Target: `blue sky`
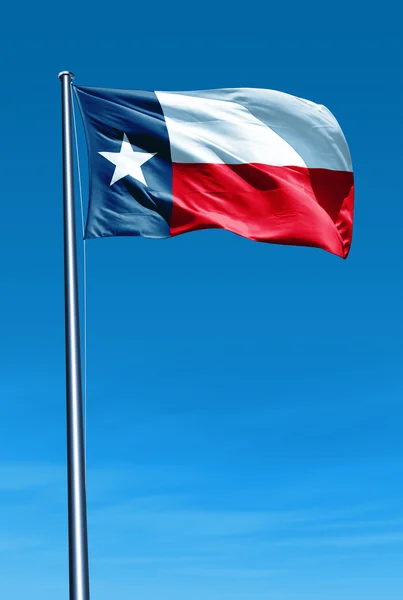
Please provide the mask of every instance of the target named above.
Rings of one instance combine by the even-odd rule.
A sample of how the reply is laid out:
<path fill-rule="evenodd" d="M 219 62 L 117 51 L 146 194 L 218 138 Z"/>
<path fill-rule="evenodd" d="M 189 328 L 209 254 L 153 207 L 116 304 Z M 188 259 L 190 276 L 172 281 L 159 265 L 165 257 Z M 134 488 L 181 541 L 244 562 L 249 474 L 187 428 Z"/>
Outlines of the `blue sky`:
<path fill-rule="evenodd" d="M 73 69 L 78 84 L 111 87 L 178 90 L 241 86 L 275 88 L 327 105 L 337 117 L 350 145 L 356 176 L 356 214 L 353 246 L 347 262 L 318 250 L 257 244 L 220 231 L 198 232 L 166 241 L 127 238 L 88 241 L 88 492 L 92 593 L 95 600 L 268 600 L 396 600 L 403 593 L 402 418 L 401 141 L 402 86 L 399 78 L 397 5 L 388 1 L 371 10 L 365 3 L 307 4 L 229 3 L 69 3 L 68 12 L 55 4 L 9 5 L 3 15 L 1 101 L 2 216 L 1 220 L 2 292 L 0 298 L 0 584 L 4 598 L 67 599 L 63 293 L 59 70 Z"/>

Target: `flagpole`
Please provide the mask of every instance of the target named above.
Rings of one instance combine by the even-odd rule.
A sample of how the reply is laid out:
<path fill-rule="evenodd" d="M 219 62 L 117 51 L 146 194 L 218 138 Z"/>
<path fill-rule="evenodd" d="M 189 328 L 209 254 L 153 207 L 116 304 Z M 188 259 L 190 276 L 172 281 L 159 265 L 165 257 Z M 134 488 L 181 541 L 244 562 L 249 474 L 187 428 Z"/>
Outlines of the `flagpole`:
<path fill-rule="evenodd" d="M 86 498 L 85 449 L 83 421 L 79 315 L 76 240 L 72 130 L 72 102 L 71 85 L 74 75 L 66 70 L 58 75 L 61 82 L 62 96 L 62 133 L 63 155 L 63 194 L 64 216 L 64 267 L 66 379 L 67 447 L 68 497 L 69 565 L 70 600 L 90 600 L 89 581 Z"/>

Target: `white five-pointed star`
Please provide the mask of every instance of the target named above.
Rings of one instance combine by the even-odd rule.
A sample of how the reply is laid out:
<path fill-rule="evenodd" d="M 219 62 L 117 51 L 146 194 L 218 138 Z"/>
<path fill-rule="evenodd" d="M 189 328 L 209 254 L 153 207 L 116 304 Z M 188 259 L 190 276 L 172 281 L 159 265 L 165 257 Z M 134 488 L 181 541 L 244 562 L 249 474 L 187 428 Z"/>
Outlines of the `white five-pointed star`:
<path fill-rule="evenodd" d="M 142 171 L 141 166 L 153 157 L 157 153 L 137 152 L 134 151 L 125 133 L 124 134 L 120 152 L 99 152 L 102 156 L 115 165 L 115 170 L 110 185 L 111 186 L 118 181 L 128 175 L 139 181 L 145 185 L 147 184 Z"/>

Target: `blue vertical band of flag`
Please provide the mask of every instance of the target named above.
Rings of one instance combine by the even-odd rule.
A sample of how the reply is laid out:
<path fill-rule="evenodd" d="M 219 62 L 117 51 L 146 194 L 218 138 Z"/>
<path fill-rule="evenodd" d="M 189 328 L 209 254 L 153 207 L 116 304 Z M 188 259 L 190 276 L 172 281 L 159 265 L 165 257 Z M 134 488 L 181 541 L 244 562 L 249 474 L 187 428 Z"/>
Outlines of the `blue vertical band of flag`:
<path fill-rule="evenodd" d="M 86 134 L 89 158 L 90 190 L 87 224 L 85 234 L 85 238 L 132 235 L 157 238 L 170 237 L 170 221 L 172 209 L 172 170 L 169 137 L 161 106 L 155 93 L 151 91 L 102 90 L 90 87 L 74 86 L 75 93 L 80 107 Z M 142 167 L 147 186 L 127 176 L 110 186 L 114 168 L 99 152 L 120 152 L 124 133 L 126 134 L 134 150 L 157 154 Z"/>

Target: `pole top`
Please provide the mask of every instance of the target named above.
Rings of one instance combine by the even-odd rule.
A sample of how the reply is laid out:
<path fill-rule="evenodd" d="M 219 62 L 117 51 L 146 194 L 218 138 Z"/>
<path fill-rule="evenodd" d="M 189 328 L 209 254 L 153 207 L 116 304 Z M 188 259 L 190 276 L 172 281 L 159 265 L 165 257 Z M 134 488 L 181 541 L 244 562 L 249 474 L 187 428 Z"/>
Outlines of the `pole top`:
<path fill-rule="evenodd" d="M 60 79 L 61 81 L 64 76 L 69 76 L 69 77 L 71 81 L 74 80 L 75 76 L 72 72 L 68 71 L 63 71 L 58 74 L 59 81 Z"/>

